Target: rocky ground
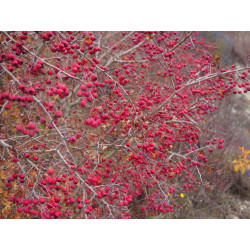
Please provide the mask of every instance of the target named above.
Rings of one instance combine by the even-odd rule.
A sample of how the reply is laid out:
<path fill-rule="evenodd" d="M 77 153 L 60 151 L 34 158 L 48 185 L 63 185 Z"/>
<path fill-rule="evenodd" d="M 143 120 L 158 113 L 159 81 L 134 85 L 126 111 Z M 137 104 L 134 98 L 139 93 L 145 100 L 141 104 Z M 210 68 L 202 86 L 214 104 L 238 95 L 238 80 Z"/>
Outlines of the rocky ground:
<path fill-rule="evenodd" d="M 238 208 L 238 212 L 236 213 L 232 213 L 228 214 L 227 219 L 250 219 L 250 201 L 248 200 L 243 200 L 238 199 L 234 200 L 236 201 Z"/>

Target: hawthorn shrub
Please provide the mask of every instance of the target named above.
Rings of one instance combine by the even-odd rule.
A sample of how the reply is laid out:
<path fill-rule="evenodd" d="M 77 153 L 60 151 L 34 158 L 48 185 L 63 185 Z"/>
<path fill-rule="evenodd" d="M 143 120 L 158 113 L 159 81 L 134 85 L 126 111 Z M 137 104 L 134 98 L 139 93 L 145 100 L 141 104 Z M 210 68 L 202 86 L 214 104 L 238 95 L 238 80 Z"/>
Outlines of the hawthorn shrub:
<path fill-rule="evenodd" d="M 207 168 L 207 153 L 223 148 L 224 139 L 214 137 L 210 140 L 206 140 L 206 115 L 217 110 L 215 102 L 229 95 L 246 93 L 250 88 L 248 80 L 249 67 L 237 68 L 233 65 L 227 68 L 219 69 L 218 58 L 211 54 L 217 48 L 198 36 L 198 32 L 24 32 L 1 32 L 0 72 L 1 76 L 0 112 L 1 116 L 1 191 L 1 218 L 148 218 L 161 214 L 174 213 L 186 192 L 199 190 L 204 184 L 202 178 Z M 242 90 L 235 89 L 238 85 Z"/>

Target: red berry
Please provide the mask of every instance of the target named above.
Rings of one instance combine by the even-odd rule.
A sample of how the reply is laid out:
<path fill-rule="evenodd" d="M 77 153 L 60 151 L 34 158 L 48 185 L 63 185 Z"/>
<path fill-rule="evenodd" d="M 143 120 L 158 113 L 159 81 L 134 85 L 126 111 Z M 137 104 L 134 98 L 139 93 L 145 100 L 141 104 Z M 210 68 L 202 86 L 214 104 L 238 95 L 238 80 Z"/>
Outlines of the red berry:
<path fill-rule="evenodd" d="M 78 139 L 82 136 L 81 133 L 77 133 L 76 136 L 77 140 Z"/>
<path fill-rule="evenodd" d="M 93 121 L 91 125 L 94 127 L 98 127 L 98 125 L 97 121 Z"/>
<path fill-rule="evenodd" d="M 47 174 L 49 175 L 53 175 L 54 174 L 54 170 L 53 169 L 49 169 L 48 171 L 47 169 Z"/>
<path fill-rule="evenodd" d="M 17 212 L 20 213 L 23 211 L 23 208 L 19 207 L 18 209 L 17 207 Z"/>
<path fill-rule="evenodd" d="M 29 158 L 30 157 L 29 153 L 25 153 L 24 156 L 25 158 Z"/>
<path fill-rule="evenodd" d="M 39 157 L 37 156 L 35 156 L 33 157 L 34 161 L 38 161 L 39 159 Z"/>
<path fill-rule="evenodd" d="M 27 129 L 35 129 L 36 128 L 36 124 L 34 123 L 30 123 L 27 125 Z"/>
<path fill-rule="evenodd" d="M 73 136 L 69 138 L 69 142 L 71 143 L 75 143 L 76 142 L 76 138 L 77 137 Z"/>
<path fill-rule="evenodd" d="M 9 200 L 10 202 L 14 202 L 15 201 L 15 197 L 10 197 Z"/>
<path fill-rule="evenodd" d="M 13 159 L 13 162 L 17 162 L 18 160 L 15 156 Z"/>
<path fill-rule="evenodd" d="M 96 76 L 98 75 L 95 74 L 91 75 L 91 79 L 92 81 L 96 81 L 98 77 Z"/>
<path fill-rule="evenodd" d="M 61 110 L 60 110 L 56 112 L 56 117 L 61 117 L 63 114 Z"/>
<path fill-rule="evenodd" d="M 225 141 L 224 140 L 222 137 L 219 141 L 219 144 L 221 144 Z"/>
<path fill-rule="evenodd" d="M 45 199 L 44 198 L 40 198 L 39 202 L 40 200 L 40 203 L 45 203 Z"/>
<path fill-rule="evenodd" d="M 83 206 L 80 202 L 77 207 L 80 209 L 84 208 L 83 207 Z"/>
<path fill-rule="evenodd" d="M 87 104 L 87 100 L 86 99 L 82 99 L 80 103 L 81 107 L 85 107 Z"/>
<path fill-rule="evenodd" d="M 54 198 L 56 200 L 54 201 L 58 203 L 60 201 L 60 197 L 57 196 Z"/>
<path fill-rule="evenodd" d="M 23 130 L 23 126 L 21 125 L 17 125 L 17 128 L 16 126 L 17 131 L 22 131 Z"/>

